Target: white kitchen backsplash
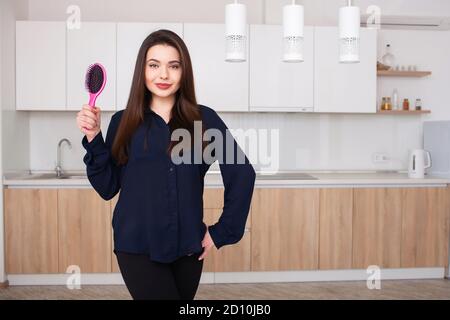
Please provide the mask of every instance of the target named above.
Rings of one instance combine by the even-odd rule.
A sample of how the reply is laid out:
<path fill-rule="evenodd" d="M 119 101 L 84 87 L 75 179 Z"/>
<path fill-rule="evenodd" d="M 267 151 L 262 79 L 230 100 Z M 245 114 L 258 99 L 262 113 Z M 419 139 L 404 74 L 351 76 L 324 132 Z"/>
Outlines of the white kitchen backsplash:
<path fill-rule="evenodd" d="M 422 147 L 422 124 L 420 116 L 403 117 L 384 115 L 280 113 L 221 113 L 220 115 L 230 129 L 269 129 L 279 130 L 279 152 L 278 157 L 280 170 L 406 170 L 409 149 Z M 83 135 L 76 126 L 76 112 L 30 112 L 30 170 L 54 170 L 56 163 L 58 141 L 63 138 L 69 139 L 72 144 L 72 149 L 68 148 L 67 144 L 63 144 L 61 151 L 62 170 L 85 170 L 83 159 L 85 151 L 81 143 Z M 112 112 L 103 112 L 102 117 L 102 131 L 105 137 Z M 374 163 L 372 160 L 375 153 L 382 153 L 390 158 L 386 163 Z M 267 168 L 267 166 L 262 166 L 259 160 L 253 163 L 256 169 Z"/>

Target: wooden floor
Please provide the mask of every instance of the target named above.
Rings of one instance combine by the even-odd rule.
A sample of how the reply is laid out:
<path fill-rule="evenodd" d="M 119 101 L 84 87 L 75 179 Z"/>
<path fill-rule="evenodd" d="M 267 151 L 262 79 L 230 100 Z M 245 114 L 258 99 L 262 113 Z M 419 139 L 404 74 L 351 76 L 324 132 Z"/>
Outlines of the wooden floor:
<path fill-rule="evenodd" d="M 296 283 L 248 284 L 204 284 L 200 286 L 196 296 L 196 300 L 209 299 L 213 300 L 246 299 L 284 299 L 288 300 L 297 299 L 425 299 L 450 299 L 450 280 L 420 280 L 390 281 L 386 280 L 382 282 L 380 290 L 368 290 L 365 282 L 330 282 Z M 63 286 L 11 286 L 5 289 L 0 289 L 0 299 L 109 299 L 131 299 L 125 286 L 113 285 L 93 286 L 87 285 L 78 290 L 70 290 Z"/>

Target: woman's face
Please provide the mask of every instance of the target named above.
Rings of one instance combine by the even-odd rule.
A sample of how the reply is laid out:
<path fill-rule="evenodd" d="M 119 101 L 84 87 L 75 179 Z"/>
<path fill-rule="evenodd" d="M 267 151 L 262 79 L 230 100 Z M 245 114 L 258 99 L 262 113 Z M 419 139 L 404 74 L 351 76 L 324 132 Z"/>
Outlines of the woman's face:
<path fill-rule="evenodd" d="M 177 49 L 171 46 L 162 44 L 152 46 L 148 51 L 147 50 L 145 72 L 145 81 L 147 89 L 154 95 L 161 97 L 168 97 L 175 94 L 179 88 L 182 73 L 180 57 Z"/>

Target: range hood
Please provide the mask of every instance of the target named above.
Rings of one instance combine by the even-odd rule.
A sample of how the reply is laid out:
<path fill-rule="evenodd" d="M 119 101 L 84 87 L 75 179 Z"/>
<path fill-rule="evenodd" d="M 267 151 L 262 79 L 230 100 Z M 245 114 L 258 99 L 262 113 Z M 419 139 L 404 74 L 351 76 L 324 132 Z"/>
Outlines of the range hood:
<path fill-rule="evenodd" d="M 381 29 L 404 29 L 427 30 L 450 30 L 450 17 L 434 17 L 412 16 L 396 16 L 382 15 L 380 20 L 380 25 Z M 368 27 L 368 20 L 369 22 L 369 27 L 373 21 L 373 19 L 369 19 L 370 15 L 363 15 L 361 18 L 361 27 Z"/>

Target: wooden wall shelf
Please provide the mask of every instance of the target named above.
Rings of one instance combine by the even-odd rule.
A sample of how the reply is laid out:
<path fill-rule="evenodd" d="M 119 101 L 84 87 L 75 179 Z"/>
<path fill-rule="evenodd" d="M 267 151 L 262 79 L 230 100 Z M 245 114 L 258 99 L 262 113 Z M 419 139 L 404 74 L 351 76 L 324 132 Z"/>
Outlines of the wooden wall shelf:
<path fill-rule="evenodd" d="M 431 75 L 433 73 L 430 71 L 405 71 L 385 70 L 377 70 L 377 75 L 379 76 L 392 77 L 423 77 Z"/>
<path fill-rule="evenodd" d="M 405 115 L 422 114 L 428 114 L 432 112 L 429 110 L 379 110 L 378 109 L 377 114 L 382 114 L 401 115 Z"/>

